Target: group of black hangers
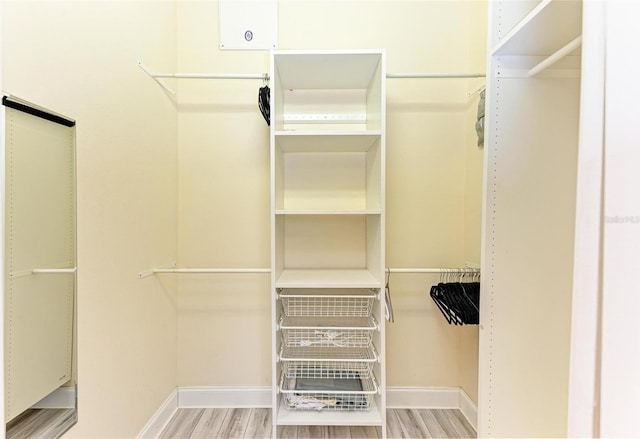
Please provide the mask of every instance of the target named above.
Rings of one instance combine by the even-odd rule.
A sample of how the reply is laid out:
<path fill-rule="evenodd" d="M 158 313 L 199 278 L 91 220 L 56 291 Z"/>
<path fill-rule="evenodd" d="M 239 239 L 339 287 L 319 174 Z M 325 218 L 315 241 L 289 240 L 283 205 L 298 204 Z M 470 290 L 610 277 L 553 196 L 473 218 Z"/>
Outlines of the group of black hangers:
<path fill-rule="evenodd" d="M 431 287 L 430 295 L 448 322 L 449 324 L 462 325 L 472 325 L 479 324 L 479 314 L 480 282 L 476 281 L 464 281 L 464 275 L 461 275 L 457 282 L 442 282 Z"/>

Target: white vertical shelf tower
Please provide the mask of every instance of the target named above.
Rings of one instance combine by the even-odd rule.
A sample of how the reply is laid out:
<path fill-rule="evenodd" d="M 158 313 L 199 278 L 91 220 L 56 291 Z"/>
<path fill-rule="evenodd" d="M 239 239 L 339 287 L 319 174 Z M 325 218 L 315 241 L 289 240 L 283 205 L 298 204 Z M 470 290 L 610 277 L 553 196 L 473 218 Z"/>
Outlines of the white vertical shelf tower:
<path fill-rule="evenodd" d="M 271 162 L 273 370 L 273 418 L 274 438 L 278 433 L 278 427 L 289 425 L 356 425 L 380 427 L 385 433 L 384 311 L 383 306 L 385 227 L 385 56 L 383 50 L 359 50 L 355 51 L 273 51 L 271 55 Z"/>
<path fill-rule="evenodd" d="M 482 290 L 480 330 L 479 393 L 479 437 L 566 437 L 568 397 L 572 285 L 581 94 L 581 68 L 582 0 L 495 0 L 489 4 L 489 42 L 483 219 Z"/>

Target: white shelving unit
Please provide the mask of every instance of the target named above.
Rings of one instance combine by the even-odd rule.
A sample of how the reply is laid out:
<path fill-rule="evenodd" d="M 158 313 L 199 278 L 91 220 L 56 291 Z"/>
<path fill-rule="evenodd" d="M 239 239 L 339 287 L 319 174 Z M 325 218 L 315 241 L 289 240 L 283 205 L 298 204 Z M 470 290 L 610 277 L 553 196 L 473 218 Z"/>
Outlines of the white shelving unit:
<path fill-rule="evenodd" d="M 490 1 L 489 53 L 488 57 L 482 252 L 483 298 L 481 302 L 479 382 L 479 437 L 544 436 L 566 436 L 568 398 L 570 330 L 578 152 L 581 79 L 581 50 L 570 50 L 562 60 L 555 54 L 582 35 L 582 2 L 578 0 Z M 549 67 L 534 78 L 529 72 L 541 64 Z M 558 59 L 553 64 L 545 62 L 551 55 Z"/>
<path fill-rule="evenodd" d="M 380 298 L 384 280 L 385 62 L 383 50 L 360 51 L 272 51 L 271 142 L 273 356 L 273 425 L 275 438 L 280 425 L 376 425 L 385 433 L 384 309 Z M 337 383 L 346 376 L 357 377 L 361 390 L 334 389 L 326 392 L 324 381 L 321 389 L 294 387 L 308 378 L 314 380 L 316 376 Z M 319 409 L 308 409 L 307 404 L 321 400 Z M 354 302 L 367 302 L 367 308 L 349 306 Z M 291 304 L 297 313 L 289 314 Z M 301 398 L 305 404 L 293 404 Z"/>

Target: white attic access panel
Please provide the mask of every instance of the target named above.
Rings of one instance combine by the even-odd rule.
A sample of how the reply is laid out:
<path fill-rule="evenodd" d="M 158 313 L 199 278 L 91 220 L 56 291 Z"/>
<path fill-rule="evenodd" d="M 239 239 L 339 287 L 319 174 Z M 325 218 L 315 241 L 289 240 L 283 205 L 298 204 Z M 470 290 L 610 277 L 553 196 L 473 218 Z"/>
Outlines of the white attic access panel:
<path fill-rule="evenodd" d="M 230 50 L 269 50 L 277 47 L 277 0 L 219 0 L 219 48 Z"/>

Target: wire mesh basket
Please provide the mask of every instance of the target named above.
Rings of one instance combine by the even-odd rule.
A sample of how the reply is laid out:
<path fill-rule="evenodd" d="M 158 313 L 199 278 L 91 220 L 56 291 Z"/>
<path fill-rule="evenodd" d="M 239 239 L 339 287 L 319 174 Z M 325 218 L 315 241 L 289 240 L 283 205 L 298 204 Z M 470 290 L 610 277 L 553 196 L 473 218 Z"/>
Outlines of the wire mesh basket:
<path fill-rule="evenodd" d="M 288 347 L 338 347 L 343 348 L 366 347 L 371 345 L 373 333 L 378 327 L 374 317 L 365 317 L 339 318 L 328 317 L 318 318 L 284 317 L 280 322 L 283 344 Z"/>
<path fill-rule="evenodd" d="M 308 290 L 303 294 L 295 290 L 282 290 L 279 295 L 281 299 L 284 314 L 287 316 L 332 316 L 355 317 L 367 317 L 371 315 L 372 307 L 377 295 L 374 290 L 360 289 L 354 289 L 343 291 Z"/>
<path fill-rule="evenodd" d="M 340 363 L 305 364 L 293 363 L 288 363 L 283 366 L 279 390 L 283 395 L 284 402 L 287 407 L 294 410 L 305 410 L 352 411 L 369 409 L 374 395 L 378 393 L 378 387 L 370 364 L 362 363 L 352 363 L 347 367 Z"/>

